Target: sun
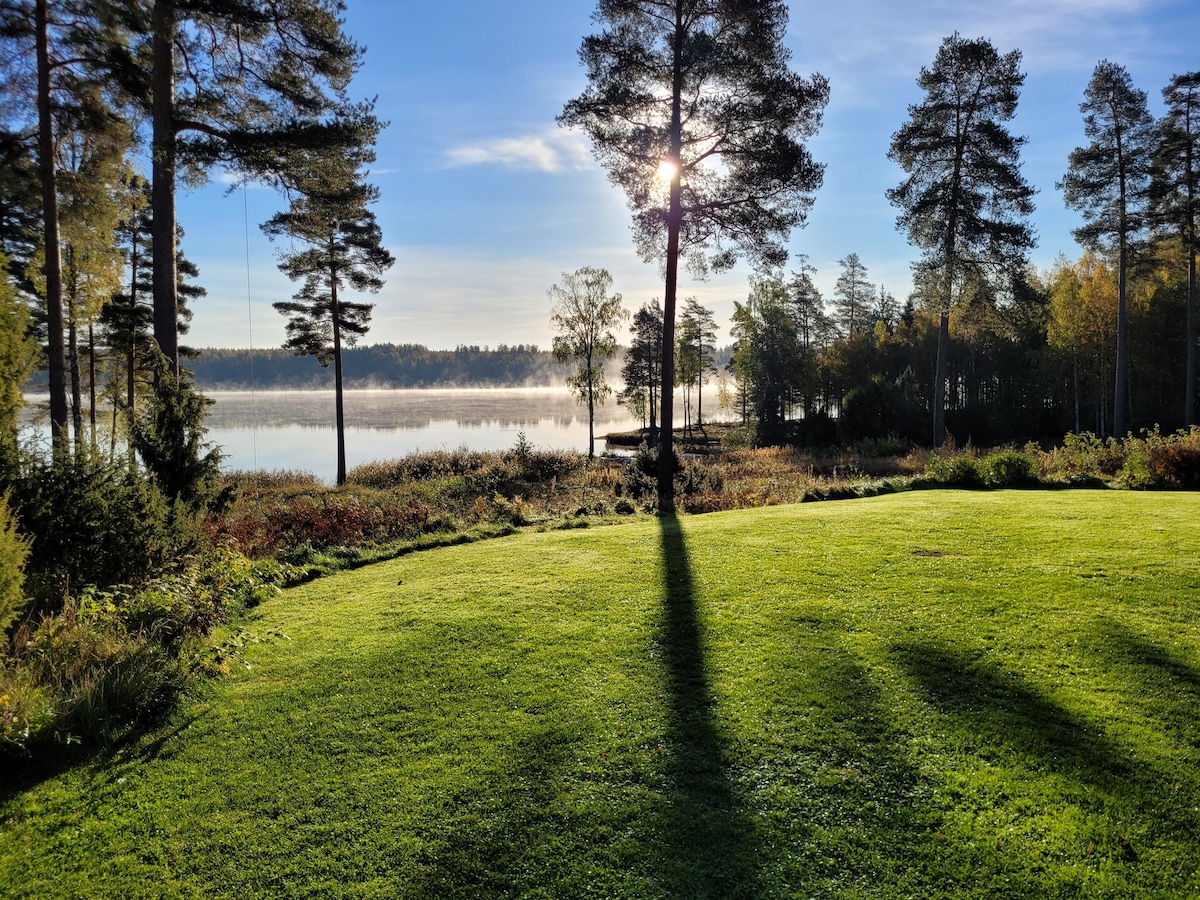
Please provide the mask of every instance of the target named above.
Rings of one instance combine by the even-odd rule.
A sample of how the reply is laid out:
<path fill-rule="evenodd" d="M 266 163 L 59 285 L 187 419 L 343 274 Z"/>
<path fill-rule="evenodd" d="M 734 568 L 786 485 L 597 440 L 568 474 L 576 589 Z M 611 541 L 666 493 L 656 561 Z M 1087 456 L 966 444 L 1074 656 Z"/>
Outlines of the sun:
<path fill-rule="evenodd" d="M 677 164 L 669 159 L 664 159 L 660 161 L 657 172 L 658 176 L 662 183 L 669 186 L 677 174 L 679 168 Z"/>

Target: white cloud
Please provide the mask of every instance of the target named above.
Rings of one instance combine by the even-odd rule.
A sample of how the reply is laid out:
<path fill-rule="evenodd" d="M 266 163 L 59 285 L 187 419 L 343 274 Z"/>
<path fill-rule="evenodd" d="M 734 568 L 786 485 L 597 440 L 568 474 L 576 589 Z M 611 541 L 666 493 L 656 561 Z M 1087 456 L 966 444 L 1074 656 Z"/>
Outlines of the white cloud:
<path fill-rule="evenodd" d="M 587 141 L 581 133 L 559 129 L 544 129 L 535 133 L 515 138 L 498 138 L 452 148 L 446 152 L 447 164 L 456 167 L 483 165 L 496 165 L 515 170 L 528 170 L 552 173 L 568 170 L 578 171 L 588 168 L 590 157 Z"/>

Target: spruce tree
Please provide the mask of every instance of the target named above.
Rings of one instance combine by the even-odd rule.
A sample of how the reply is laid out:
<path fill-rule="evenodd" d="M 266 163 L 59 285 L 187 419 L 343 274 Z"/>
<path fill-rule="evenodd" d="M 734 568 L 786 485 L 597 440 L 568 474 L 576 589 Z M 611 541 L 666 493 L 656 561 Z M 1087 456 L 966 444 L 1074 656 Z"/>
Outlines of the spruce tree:
<path fill-rule="evenodd" d="M 805 219 L 824 169 L 813 161 L 803 142 L 816 134 L 828 96 L 828 82 L 818 74 L 807 80 L 788 69 L 789 53 L 782 45 L 788 10 L 784 0 L 600 0 L 593 18 L 603 30 L 585 39 L 579 52 L 590 82 L 582 94 L 568 103 L 558 121 L 564 125 L 583 128 L 593 140 L 593 153 L 625 193 L 633 215 L 634 242 L 643 259 L 663 262 L 665 278 L 663 315 L 661 427 L 658 479 L 658 507 L 666 514 L 674 509 L 672 437 L 676 302 L 680 258 L 697 274 L 732 267 L 739 253 L 766 267 L 782 265 L 787 258 L 782 240 Z"/>
<path fill-rule="evenodd" d="M 685 301 L 680 318 L 678 333 L 678 383 L 685 387 L 685 400 L 694 383 L 697 399 L 695 424 L 703 428 L 702 409 L 702 390 L 710 375 L 717 371 L 714 363 L 716 332 L 716 323 L 712 311 L 701 304 L 693 297 Z"/>
<path fill-rule="evenodd" d="M 835 319 L 843 335 L 848 338 L 865 331 L 868 324 L 870 305 L 874 295 L 874 285 L 867 280 L 867 270 L 856 253 L 851 253 L 839 261 L 842 271 L 835 285 L 833 306 Z"/>
<path fill-rule="evenodd" d="M 618 395 L 618 402 L 632 407 L 639 406 L 644 410 L 644 425 L 648 417 L 649 436 L 651 443 L 657 441 L 657 427 L 658 395 L 661 385 L 659 369 L 661 360 L 663 317 L 661 304 L 657 301 L 644 303 L 633 315 L 630 327 L 631 339 L 621 372 L 624 388 Z"/>
<path fill-rule="evenodd" d="M 1068 171 L 1058 186 L 1063 192 L 1066 204 L 1080 212 L 1086 223 L 1073 232 L 1078 242 L 1088 249 L 1116 255 L 1118 267 L 1118 295 L 1115 382 L 1113 400 L 1113 435 L 1119 438 L 1125 436 L 1128 399 L 1128 340 L 1127 281 L 1131 254 L 1147 227 L 1154 155 L 1157 142 L 1155 123 L 1148 110 L 1146 92 L 1135 88 L 1126 69 L 1105 59 L 1097 65 L 1079 108 L 1084 115 L 1085 135 L 1091 142 L 1070 152 Z"/>
<path fill-rule="evenodd" d="M 901 210 L 896 225 L 908 234 L 909 241 L 924 252 L 920 265 L 925 275 L 935 278 L 940 288 L 938 345 L 933 396 L 933 444 L 939 447 L 945 440 L 945 403 L 948 372 L 950 311 L 960 286 L 1014 272 L 1023 266 L 1026 252 L 1035 242 L 1026 220 L 1033 209 L 1033 190 L 1019 172 L 1019 153 L 1026 139 L 1011 135 L 1005 126 L 1015 114 L 1024 75 L 1020 70 L 1021 54 L 1017 50 L 1001 55 L 987 39 L 965 39 L 956 33 L 944 39 L 930 68 L 923 68 L 917 81 L 925 94 L 923 101 L 909 106 L 909 120 L 893 135 L 888 156 L 908 174 L 903 182 L 887 192 L 888 199 Z"/>

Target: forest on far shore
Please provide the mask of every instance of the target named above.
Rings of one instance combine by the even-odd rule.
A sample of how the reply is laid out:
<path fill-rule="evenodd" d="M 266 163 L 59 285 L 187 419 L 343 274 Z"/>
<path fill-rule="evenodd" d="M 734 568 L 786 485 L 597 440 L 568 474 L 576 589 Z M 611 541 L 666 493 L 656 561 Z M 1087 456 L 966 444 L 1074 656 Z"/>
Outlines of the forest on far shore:
<path fill-rule="evenodd" d="M 502 345 L 492 348 L 463 344 L 452 350 L 432 350 L 420 344 L 381 344 L 343 348 L 347 388 L 381 388 L 562 386 L 565 367 L 555 360 L 551 352 L 532 345 Z M 201 388 L 209 390 L 333 389 L 333 367 L 323 368 L 285 348 L 239 349 L 205 348 L 188 364 Z"/>

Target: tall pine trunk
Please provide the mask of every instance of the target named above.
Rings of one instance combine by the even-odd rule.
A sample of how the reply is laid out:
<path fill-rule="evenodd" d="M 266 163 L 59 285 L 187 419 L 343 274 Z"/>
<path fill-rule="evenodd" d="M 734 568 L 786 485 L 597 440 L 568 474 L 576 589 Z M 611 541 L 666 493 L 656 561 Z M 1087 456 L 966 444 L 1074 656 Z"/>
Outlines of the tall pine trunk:
<path fill-rule="evenodd" d="M 948 330 L 949 312 L 944 310 L 940 314 L 933 396 L 933 444 L 936 449 L 942 447 L 946 440 L 945 417 L 947 372 L 948 368 L 949 342 Z"/>
<path fill-rule="evenodd" d="M 1119 264 L 1115 378 L 1113 402 L 1113 436 L 1119 440 L 1125 437 L 1126 430 L 1125 414 L 1127 383 L 1127 311 L 1126 290 L 1127 268 L 1125 238 L 1122 232 Z"/>
<path fill-rule="evenodd" d="M 174 373 L 178 375 L 177 286 L 176 257 L 176 132 L 174 120 L 174 41 L 176 17 L 173 0 L 155 0 L 152 18 L 153 42 L 152 155 L 152 279 L 154 336 Z"/>
<path fill-rule="evenodd" d="M 588 420 L 588 460 L 594 459 L 594 416 L 595 404 L 594 389 L 595 383 L 594 379 L 592 355 L 589 351 L 586 362 L 588 379 L 587 390 Z"/>
<path fill-rule="evenodd" d="M 675 32 L 673 40 L 673 63 L 669 158 L 674 167 L 670 183 L 668 217 L 668 238 L 666 251 L 662 349 L 660 443 L 657 478 L 658 509 L 660 514 L 672 514 L 674 510 L 673 392 L 674 386 L 675 316 L 682 211 L 681 177 L 683 72 L 682 67 L 683 42 L 685 38 L 682 3 L 678 1 L 675 5 Z"/>
<path fill-rule="evenodd" d="M 1197 424 L 1195 409 L 1197 369 L 1197 342 L 1195 305 L 1197 272 L 1195 240 L 1194 234 L 1190 242 L 1186 325 L 1187 343 L 1186 368 L 1185 413 L 1185 426 L 1190 427 Z"/>
<path fill-rule="evenodd" d="M 47 352 L 51 433 L 53 452 L 56 457 L 65 456 L 69 451 L 68 417 L 66 379 L 66 358 L 64 341 L 63 292 L 55 154 L 50 73 L 48 0 L 38 0 L 35 6 L 39 131 L 39 155 L 43 208 L 43 236 L 45 251 L 45 284 L 48 335 Z"/>
<path fill-rule="evenodd" d="M 75 447 L 78 454 L 83 448 L 83 427 L 81 378 L 79 361 L 78 334 L 73 305 L 68 323 L 68 355 L 71 401 L 71 415 Z"/>
<path fill-rule="evenodd" d="M 338 294 L 338 279 L 336 253 L 336 234 L 331 245 L 330 288 L 334 359 L 335 391 L 335 411 L 337 454 L 337 469 L 336 484 L 340 487 L 346 483 L 346 465 L 343 388 L 343 369 L 341 343 L 341 327 Z"/>

